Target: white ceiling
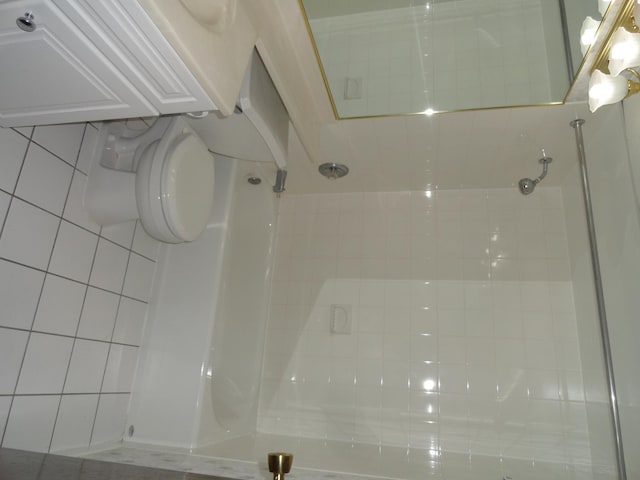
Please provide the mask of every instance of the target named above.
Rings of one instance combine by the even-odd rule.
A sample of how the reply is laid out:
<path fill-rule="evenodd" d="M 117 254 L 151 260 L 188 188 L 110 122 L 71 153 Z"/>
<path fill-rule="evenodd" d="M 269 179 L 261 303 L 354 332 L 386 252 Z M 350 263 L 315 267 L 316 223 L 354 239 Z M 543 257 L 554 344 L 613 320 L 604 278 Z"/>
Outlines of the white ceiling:
<path fill-rule="evenodd" d="M 291 135 L 289 150 L 289 171 L 287 193 L 336 193 L 341 192 L 510 187 L 515 186 L 521 177 L 535 178 L 542 172 L 538 161 L 544 148 L 547 155 L 553 157 L 544 186 L 559 186 L 567 173 L 577 160 L 574 132 L 568 123 L 575 118 L 584 118 L 588 120 L 590 114 L 585 104 L 567 104 L 569 105 L 501 109 L 450 113 L 430 116 L 407 116 L 342 120 L 323 126 L 320 135 L 321 156 L 316 163 L 312 163 L 295 137 Z M 348 176 L 338 180 L 327 180 L 316 171 L 321 162 L 345 163 L 351 170 Z"/>

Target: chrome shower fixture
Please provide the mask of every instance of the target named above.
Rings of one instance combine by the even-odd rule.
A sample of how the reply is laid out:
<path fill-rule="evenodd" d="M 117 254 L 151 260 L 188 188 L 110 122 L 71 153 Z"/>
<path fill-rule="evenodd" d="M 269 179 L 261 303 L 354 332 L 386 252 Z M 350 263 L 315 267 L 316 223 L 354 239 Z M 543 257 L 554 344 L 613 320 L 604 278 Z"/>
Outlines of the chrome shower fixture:
<path fill-rule="evenodd" d="M 325 163 L 319 166 L 319 172 L 324 176 L 332 180 L 343 177 L 349 173 L 349 168 L 345 165 L 336 163 L 328 162 L 330 163 Z"/>
<path fill-rule="evenodd" d="M 518 183 L 519 190 L 523 195 L 527 195 L 533 192 L 537 184 L 546 177 L 548 170 L 548 164 L 552 162 L 552 157 L 547 157 L 543 149 L 542 153 L 543 157 L 539 159 L 539 163 L 543 165 L 543 170 L 540 176 L 534 179 L 526 178 L 521 179 Z"/>
<path fill-rule="evenodd" d="M 278 168 L 276 174 L 276 178 L 275 183 L 272 189 L 274 193 L 279 194 L 285 191 L 285 185 L 287 174 L 287 170 L 283 168 Z"/>

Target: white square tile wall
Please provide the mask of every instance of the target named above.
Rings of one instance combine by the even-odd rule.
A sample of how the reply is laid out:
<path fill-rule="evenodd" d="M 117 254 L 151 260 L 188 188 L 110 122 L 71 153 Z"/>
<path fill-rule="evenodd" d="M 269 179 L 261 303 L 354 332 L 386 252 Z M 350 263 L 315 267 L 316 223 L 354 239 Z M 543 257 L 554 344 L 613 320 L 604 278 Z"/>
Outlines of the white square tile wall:
<path fill-rule="evenodd" d="M 315 19 L 311 23 L 320 56 L 339 111 L 342 117 L 425 111 L 429 109 L 447 110 L 546 103 L 551 101 L 551 82 L 544 39 L 543 6 L 540 1 L 482 2 L 462 0 L 454 2 L 431 2 L 414 6 Z M 524 15 L 528 22 L 520 22 Z M 353 88 L 357 81 L 359 88 Z"/>
<path fill-rule="evenodd" d="M 159 244 L 148 236 L 137 222 L 102 229 L 90 219 L 81 203 L 97 129 L 89 124 L 68 125 L 0 130 L 0 300 L 2 307 L 0 318 L 0 441 L 2 446 L 47 452 L 83 449 L 120 440 L 124 432 L 126 412 Z"/>
<path fill-rule="evenodd" d="M 258 428 L 259 432 L 381 445 L 563 462 L 590 457 L 576 325 L 560 188 L 541 188 L 526 198 L 513 189 L 303 195 L 289 195 L 282 198 L 277 237 L 272 300 L 267 339 Z M 331 334 L 331 305 L 351 306 L 351 334 Z M 568 435 L 577 441 L 572 451 L 558 447 Z"/>

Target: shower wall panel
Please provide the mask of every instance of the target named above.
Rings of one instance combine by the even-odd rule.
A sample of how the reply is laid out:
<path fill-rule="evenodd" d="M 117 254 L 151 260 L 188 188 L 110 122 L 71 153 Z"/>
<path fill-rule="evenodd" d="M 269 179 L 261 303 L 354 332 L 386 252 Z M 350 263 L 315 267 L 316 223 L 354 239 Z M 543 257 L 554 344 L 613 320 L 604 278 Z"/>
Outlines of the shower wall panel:
<path fill-rule="evenodd" d="M 421 449 L 438 456 L 442 451 L 586 464 L 591 460 L 561 189 L 544 187 L 524 198 L 515 189 L 465 190 L 283 196 L 278 228 L 270 322 L 268 329 L 258 426 L 258 432 Z M 339 329 L 351 333 L 331 333 L 333 305 L 350 312 L 350 323 L 338 317 Z"/>

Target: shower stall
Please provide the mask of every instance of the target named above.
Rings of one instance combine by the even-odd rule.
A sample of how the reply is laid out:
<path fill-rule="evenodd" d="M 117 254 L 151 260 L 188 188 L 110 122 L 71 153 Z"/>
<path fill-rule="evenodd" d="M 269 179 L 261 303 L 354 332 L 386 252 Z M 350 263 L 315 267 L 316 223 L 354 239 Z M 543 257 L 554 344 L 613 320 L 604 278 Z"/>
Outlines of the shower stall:
<path fill-rule="evenodd" d="M 268 181 L 256 186 L 253 165 L 227 159 L 219 179 L 229 203 L 219 201 L 219 215 L 196 252 L 193 246 L 172 246 L 155 297 L 147 354 L 138 371 L 130 418 L 130 434 L 115 458 L 144 457 L 150 464 L 241 478 L 267 478 L 266 454 L 274 450 L 294 453 L 293 475 L 315 478 L 349 478 L 353 475 L 405 479 L 503 479 L 619 480 L 616 443 L 591 261 L 577 149 L 570 158 L 554 155 L 554 167 L 529 196 L 520 194 L 515 177 L 512 187 L 352 193 L 290 193 L 276 200 Z M 640 463 L 632 448 L 640 440 L 638 366 L 637 273 L 640 269 L 640 235 L 635 128 L 640 117 L 640 103 L 604 109 L 583 125 L 613 367 L 616 379 L 621 441 L 627 445 L 626 478 L 638 478 Z M 567 117 L 566 142 L 575 141 Z M 164 451 L 145 457 L 145 447 Z M 159 335 L 159 318 L 169 330 Z"/>

